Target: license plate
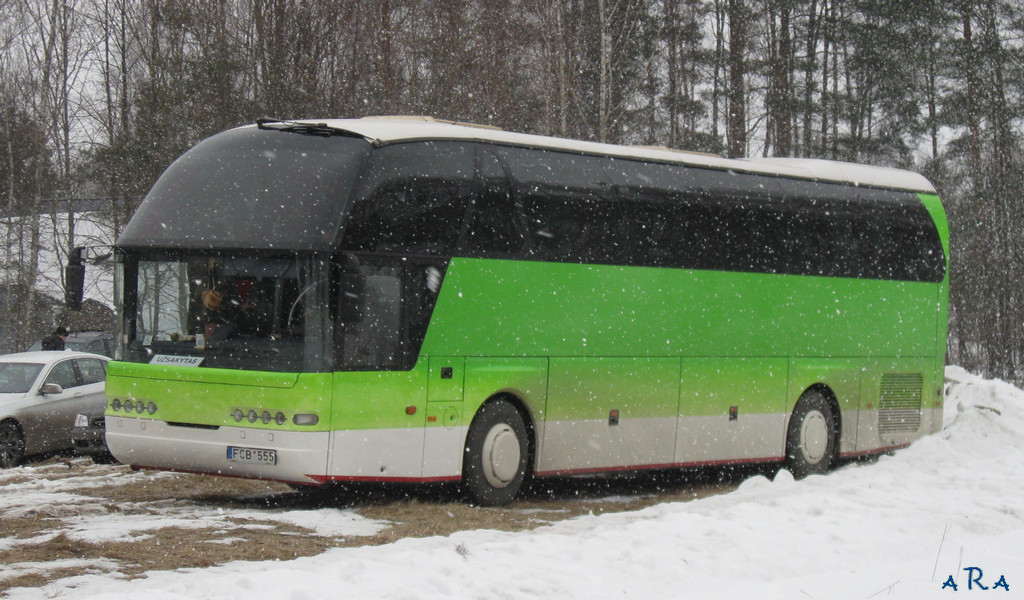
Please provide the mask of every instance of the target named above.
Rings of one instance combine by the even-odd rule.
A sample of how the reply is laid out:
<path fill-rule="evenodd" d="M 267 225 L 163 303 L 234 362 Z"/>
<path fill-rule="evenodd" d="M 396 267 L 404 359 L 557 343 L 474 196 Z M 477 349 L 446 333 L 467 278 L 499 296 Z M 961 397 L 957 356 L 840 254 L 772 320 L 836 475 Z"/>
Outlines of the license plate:
<path fill-rule="evenodd" d="M 251 464 L 276 465 L 277 459 L 276 450 L 259 449 L 242 447 L 229 446 L 227 449 L 227 459 L 231 461 Z"/>

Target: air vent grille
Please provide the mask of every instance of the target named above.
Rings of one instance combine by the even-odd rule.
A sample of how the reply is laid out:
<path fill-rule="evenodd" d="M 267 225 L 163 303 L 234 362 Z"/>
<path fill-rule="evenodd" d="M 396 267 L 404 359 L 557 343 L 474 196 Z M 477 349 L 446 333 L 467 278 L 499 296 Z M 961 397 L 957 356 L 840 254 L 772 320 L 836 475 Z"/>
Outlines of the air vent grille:
<path fill-rule="evenodd" d="M 880 434 L 895 433 L 915 432 L 920 428 L 922 411 L 923 387 L 923 378 L 921 374 L 884 374 L 881 380 L 878 419 L 878 427 Z"/>

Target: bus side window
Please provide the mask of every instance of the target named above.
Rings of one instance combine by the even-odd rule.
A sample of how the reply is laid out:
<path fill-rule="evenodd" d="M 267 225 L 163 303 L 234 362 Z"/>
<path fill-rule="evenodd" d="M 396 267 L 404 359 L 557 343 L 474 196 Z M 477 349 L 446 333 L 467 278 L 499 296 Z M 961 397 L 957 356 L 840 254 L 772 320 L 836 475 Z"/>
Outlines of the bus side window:
<path fill-rule="evenodd" d="M 518 210 L 513 199 L 509 182 L 498 159 L 490 152 L 482 151 L 479 172 L 481 183 L 480 190 L 474 200 L 468 228 L 463 245 L 469 254 L 475 256 L 504 255 L 515 254 L 522 250 L 525 238 L 518 219 Z"/>
<path fill-rule="evenodd" d="M 334 344 L 337 367 L 343 370 L 409 370 L 415 366 L 443 275 L 444 262 L 436 259 L 406 259 L 402 257 L 372 257 L 356 267 L 363 281 L 363 289 L 356 299 L 360 303 L 358 320 L 336 319 Z M 345 295 L 339 286 L 336 295 Z M 345 267 L 352 272 L 353 262 Z"/>
<path fill-rule="evenodd" d="M 566 262 L 588 262 L 586 252 L 593 244 L 588 244 L 597 207 L 594 202 L 587 198 L 585 191 L 567 189 L 558 193 L 542 190 L 528 190 L 523 193 L 523 205 L 527 220 L 532 232 L 533 242 L 532 257 L 539 260 L 548 260 Z"/>
<path fill-rule="evenodd" d="M 452 254 L 461 230 L 471 190 L 474 170 L 474 154 L 472 148 L 463 145 L 439 143 L 413 143 L 380 148 L 374 152 L 367 185 L 353 206 L 345 230 L 341 248 L 348 250 L 445 256 Z"/>
<path fill-rule="evenodd" d="M 369 268 L 365 278 L 365 293 L 360 300 L 363 304 L 360 310 L 362 318 L 357 321 L 339 324 L 344 333 L 341 350 L 343 366 L 377 369 L 399 367 L 401 346 L 401 267 L 391 267 Z"/>

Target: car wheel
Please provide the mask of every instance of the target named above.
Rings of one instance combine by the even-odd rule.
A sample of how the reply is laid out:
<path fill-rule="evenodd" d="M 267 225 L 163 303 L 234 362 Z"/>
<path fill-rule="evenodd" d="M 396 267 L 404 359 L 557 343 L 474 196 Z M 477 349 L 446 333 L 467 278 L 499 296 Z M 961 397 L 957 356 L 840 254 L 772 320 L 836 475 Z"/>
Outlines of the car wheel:
<path fill-rule="evenodd" d="M 14 421 L 6 421 L 0 424 L 0 468 L 11 468 L 19 465 L 23 459 L 25 447 L 24 438 L 19 426 Z"/>

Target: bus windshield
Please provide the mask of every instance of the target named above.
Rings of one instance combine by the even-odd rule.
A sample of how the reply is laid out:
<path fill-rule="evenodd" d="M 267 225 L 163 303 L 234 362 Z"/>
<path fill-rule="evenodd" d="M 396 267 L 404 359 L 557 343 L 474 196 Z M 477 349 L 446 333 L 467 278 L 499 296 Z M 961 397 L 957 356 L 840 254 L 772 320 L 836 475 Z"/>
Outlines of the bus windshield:
<path fill-rule="evenodd" d="M 322 341 L 329 324 L 326 312 L 326 268 L 314 259 L 298 257 L 221 256 L 209 254 L 194 254 L 183 257 L 126 261 L 125 276 L 129 289 L 134 285 L 134 304 L 126 306 L 125 316 L 129 331 L 125 357 L 128 361 L 286 372 L 324 371 L 328 363 Z"/>

